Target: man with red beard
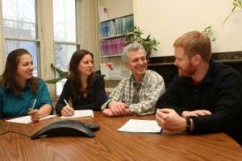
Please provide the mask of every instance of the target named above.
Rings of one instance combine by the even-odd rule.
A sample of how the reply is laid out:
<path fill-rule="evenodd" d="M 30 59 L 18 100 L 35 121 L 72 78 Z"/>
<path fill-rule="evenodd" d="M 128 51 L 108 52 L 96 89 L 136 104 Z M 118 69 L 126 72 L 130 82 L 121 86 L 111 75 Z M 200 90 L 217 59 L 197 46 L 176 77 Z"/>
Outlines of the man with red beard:
<path fill-rule="evenodd" d="M 174 46 L 175 60 L 174 64 L 178 67 L 178 76 L 176 76 L 170 85 L 167 91 L 159 100 L 157 104 L 156 119 L 158 123 L 164 130 L 174 132 L 187 132 L 191 134 L 197 134 L 219 132 L 225 132 L 231 136 L 241 144 L 242 142 L 242 130 L 241 126 L 242 122 L 242 76 L 233 68 L 223 64 L 214 62 L 211 59 L 211 43 L 209 37 L 204 33 L 193 31 L 184 34 L 175 41 L 173 45 Z"/>
<path fill-rule="evenodd" d="M 146 51 L 144 49 L 139 43 L 133 43 L 128 45 L 123 49 L 122 58 L 127 68 L 130 70 L 131 74 L 129 77 L 122 79 L 119 83 L 114 89 L 110 95 L 108 101 L 102 105 L 103 114 L 106 116 L 117 116 L 136 115 L 140 116 L 155 113 L 155 106 L 158 99 L 165 91 L 165 86 L 163 78 L 157 73 L 153 71 L 147 69 Z"/>

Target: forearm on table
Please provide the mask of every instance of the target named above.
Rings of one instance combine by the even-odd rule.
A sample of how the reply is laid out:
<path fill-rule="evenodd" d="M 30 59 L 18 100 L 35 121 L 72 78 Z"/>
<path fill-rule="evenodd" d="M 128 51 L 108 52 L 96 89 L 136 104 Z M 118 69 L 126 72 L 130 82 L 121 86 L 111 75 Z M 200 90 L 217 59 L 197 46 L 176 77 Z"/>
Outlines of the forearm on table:
<path fill-rule="evenodd" d="M 52 106 L 48 104 L 46 104 L 42 106 L 38 111 L 42 118 L 43 117 L 44 117 L 48 115 L 52 112 Z"/>

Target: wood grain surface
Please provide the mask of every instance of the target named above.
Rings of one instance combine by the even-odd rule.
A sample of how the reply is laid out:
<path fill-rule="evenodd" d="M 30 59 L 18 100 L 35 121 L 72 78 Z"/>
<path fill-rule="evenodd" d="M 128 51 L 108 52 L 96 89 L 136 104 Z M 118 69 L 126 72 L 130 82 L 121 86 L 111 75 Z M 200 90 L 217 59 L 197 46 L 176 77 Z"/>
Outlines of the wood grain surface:
<path fill-rule="evenodd" d="M 83 122 L 93 122 L 100 125 L 100 130 L 95 133 L 95 138 L 79 137 L 54 137 L 31 140 L 30 136 L 36 131 L 53 122 L 59 120 L 59 117 L 43 120 L 37 123 L 23 124 L 10 123 L 3 120 L 0 121 L 0 160 L 3 161 L 82 161 L 238 161 L 242 159 L 242 148 L 232 139 L 224 133 L 220 133 L 204 135 L 188 135 L 183 133 L 177 134 L 168 133 L 156 134 L 126 133 L 116 131 L 129 119 L 155 119 L 154 115 L 139 117 L 134 116 L 120 117 L 115 117 L 111 118 L 103 116 L 100 112 L 95 112 L 95 117 L 91 119 L 77 119 Z"/>

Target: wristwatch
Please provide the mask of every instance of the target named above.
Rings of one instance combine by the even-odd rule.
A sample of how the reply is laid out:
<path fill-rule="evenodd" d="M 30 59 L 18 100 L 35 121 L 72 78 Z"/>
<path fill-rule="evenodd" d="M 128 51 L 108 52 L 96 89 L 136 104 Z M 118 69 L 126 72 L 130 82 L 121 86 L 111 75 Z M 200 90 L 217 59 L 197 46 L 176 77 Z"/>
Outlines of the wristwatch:
<path fill-rule="evenodd" d="M 187 116 L 189 117 L 186 117 L 186 128 L 185 132 L 190 132 L 191 130 L 191 116 Z"/>

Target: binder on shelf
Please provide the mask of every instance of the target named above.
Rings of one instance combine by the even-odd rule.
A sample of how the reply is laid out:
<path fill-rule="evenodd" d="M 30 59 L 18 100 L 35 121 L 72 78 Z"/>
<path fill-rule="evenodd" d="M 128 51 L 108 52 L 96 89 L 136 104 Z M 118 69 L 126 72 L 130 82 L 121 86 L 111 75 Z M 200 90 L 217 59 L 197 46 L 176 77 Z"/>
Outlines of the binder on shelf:
<path fill-rule="evenodd" d="M 129 16 L 122 17 L 114 19 L 113 19 L 106 21 L 100 23 L 99 26 L 100 34 L 101 38 L 105 38 L 120 35 L 124 35 L 124 34 L 129 32 L 133 32 L 134 28 L 133 15 L 129 15 Z"/>
<path fill-rule="evenodd" d="M 124 35 L 126 34 L 131 35 L 129 34 L 133 34 L 134 27 L 133 14 L 129 14 L 129 15 L 124 16 L 107 20 L 103 21 L 99 23 L 100 36 L 101 38 L 100 42 L 100 46 L 101 56 L 103 57 L 107 57 L 120 56 L 124 47 L 126 43 Z"/>
<path fill-rule="evenodd" d="M 104 56 L 108 56 L 119 55 L 121 54 L 123 49 L 125 45 L 125 38 L 121 37 L 119 38 L 110 39 L 106 40 L 102 40 L 100 43 L 100 47 L 101 55 Z"/>
<path fill-rule="evenodd" d="M 133 16 L 127 16 L 125 22 L 126 23 L 125 30 L 127 32 L 133 32 L 134 28 L 134 23 Z"/>

